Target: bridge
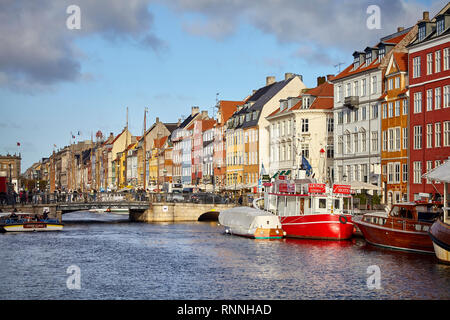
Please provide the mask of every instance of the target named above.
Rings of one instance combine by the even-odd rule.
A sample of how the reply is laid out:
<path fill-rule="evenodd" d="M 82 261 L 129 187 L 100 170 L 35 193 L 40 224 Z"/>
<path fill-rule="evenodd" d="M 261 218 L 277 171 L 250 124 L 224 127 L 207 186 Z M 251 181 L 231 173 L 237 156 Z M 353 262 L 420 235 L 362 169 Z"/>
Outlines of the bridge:
<path fill-rule="evenodd" d="M 87 211 L 93 209 L 128 209 L 128 212 L 130 221 L 145 222 L 170 222 L 193 221 L 208 219 L 217 219 L 219 212 L 235 206 L 235 204 L 213 203 L 172 202 L 168 202 L 166 197 L 133 199 L 120 199 L 111 200 L 111 196 L 106 198 L 96 198 L 97 202 L 92 198 L 82 198 L 78 201 L 67 201 L 67 199 L 60 200 L 56 198 L 50 201 L 39 201 L 36 203 L 30 203 L 10 205 L 0 205 L 1 212 L 11 212 L 15 209 L 20 212 L 27 212 L 42 215 L 45 209 L 50 212 L 49 216 L 55 218 L 62 219 L 63 214 L 76 211 Z"/>

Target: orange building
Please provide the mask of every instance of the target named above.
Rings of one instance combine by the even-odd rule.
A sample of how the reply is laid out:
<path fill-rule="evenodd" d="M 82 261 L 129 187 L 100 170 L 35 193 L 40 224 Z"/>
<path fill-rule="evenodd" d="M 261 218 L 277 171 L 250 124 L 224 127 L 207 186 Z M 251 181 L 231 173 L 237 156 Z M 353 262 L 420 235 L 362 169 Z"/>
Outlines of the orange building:
<path fill-rule="evenodd" d="M 382 146 L 381 151 L 382 181 L 385 199 L 387 203 L 395 203 L 407 200 L 408 170 L 408 100 L 409 93 L 408 86 L 408 53 L 404 52 L 394 52 L 390 59 L 384 75 L 383 94 L 380 98 L 381 104 L 381 135 Z"/>

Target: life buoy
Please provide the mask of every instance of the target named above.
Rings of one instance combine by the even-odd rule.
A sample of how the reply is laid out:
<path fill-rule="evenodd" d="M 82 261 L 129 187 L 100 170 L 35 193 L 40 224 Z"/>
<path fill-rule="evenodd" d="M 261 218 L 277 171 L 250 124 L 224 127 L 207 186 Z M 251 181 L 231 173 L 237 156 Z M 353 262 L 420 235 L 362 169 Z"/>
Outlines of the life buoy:
<path fill-rule="evenodd" d="M 340 223 L 345 224 L 346 224 L 348 220 L 347 217 L 346 217 L 342 215 L 338 217 L 340 218 L 339 219 Z"/>

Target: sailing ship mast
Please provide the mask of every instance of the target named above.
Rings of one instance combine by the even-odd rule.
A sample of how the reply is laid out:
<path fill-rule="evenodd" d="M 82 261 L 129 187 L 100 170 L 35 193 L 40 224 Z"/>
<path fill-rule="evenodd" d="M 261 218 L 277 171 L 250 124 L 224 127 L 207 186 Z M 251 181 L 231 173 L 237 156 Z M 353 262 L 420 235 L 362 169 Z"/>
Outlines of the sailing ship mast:
<path fill-rule="evenodd" d="M 146 107 L 144 111 L 144 128 L 143 137 L 144 141 L 143 154 L 143 186 L 144 192 L 146 189 L 146 135 L 146 115 L 148 110 L 147 107 Z"/>

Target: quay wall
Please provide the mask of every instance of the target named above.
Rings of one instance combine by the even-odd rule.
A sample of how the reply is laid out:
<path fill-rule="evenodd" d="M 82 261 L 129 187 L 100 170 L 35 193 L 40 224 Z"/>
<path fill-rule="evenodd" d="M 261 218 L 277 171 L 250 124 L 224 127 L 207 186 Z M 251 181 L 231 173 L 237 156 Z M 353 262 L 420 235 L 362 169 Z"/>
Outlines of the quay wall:
<path fill-rule="evenodd" d="M 200 216 L 206 212 L 226 210 L 235 206 L 234 204 L 204 204 L 182 203 L 154 203 L 146 210 L 130 210 L 129 217 L 131 221 L 142 222 L 180 222 L 197 221 Z"/>

